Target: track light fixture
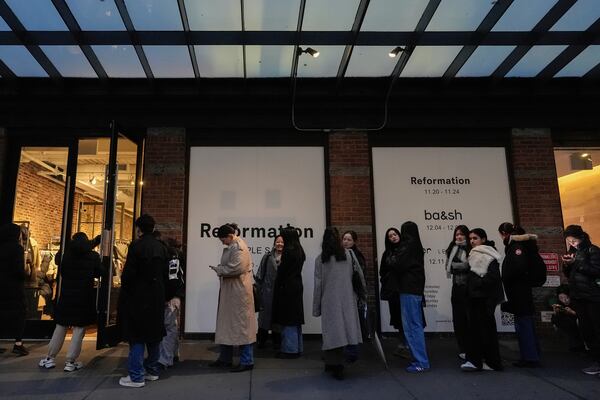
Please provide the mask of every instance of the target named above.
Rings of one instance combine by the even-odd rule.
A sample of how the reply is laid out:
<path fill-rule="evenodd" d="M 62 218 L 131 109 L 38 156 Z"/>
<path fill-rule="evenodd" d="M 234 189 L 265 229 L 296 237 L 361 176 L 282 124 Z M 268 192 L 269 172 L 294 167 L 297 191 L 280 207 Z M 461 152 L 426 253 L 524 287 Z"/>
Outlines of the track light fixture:
<path fill-rule="evenodd" d="M 405 48 L 401 47 L 397 46 L 399 47 L 396 47 L 388 53 L 389 57 L 393 58 L 397 57 L 397 56 L 400 52 L 405 51 Z"/>
<path fill-rule="evenodd" d="M 96 185 L 97 181 L 97 179 L 95 175 L 92 175 L 92 176 L 89 181 L 92 185 Z"/>
<path fill-rule="evenodd" d="M 303 47 L 298 47 L 298 55 L 300 55 L 304 53 L 306 53 L 310 55 L 314 58 L 315 58 L 319 57 L 320 53 L 319 51 L 314 49 L 310 47 L 308 47 L 305 49 L 301 48 Z"/>

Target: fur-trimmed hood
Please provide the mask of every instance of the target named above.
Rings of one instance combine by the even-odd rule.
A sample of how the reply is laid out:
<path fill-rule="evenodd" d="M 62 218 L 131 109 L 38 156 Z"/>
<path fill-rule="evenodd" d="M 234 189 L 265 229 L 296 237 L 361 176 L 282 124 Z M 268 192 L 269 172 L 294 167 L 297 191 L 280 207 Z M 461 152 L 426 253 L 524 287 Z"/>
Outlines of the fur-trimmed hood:
<path fill-rule="evenodd" d="M 501 263 L 503 257 L 500 255 L 496 249 L 490 246 L 485 245 L 481 245 L 476 247 L 472 248 L 469 254 L 468 261 L 471 271 L 482 277 L 486 275 L 489 265 L 495 260 Z"/>
<path fill-rule="evenodd" d="M 512 241 L 518 242 L 533 241 L 537 241 L 538 237 L 537 235 L 533 234 L 523 234 L 521 235 L 511 235 L 509 240 L 509 244 Z"/>

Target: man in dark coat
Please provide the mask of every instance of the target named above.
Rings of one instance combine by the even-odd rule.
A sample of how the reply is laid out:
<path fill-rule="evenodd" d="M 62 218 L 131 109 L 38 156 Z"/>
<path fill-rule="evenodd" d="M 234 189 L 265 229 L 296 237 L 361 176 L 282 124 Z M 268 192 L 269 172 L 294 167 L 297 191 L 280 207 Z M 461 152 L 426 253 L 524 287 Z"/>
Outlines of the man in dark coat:
<path fill-rule="evenodd" d="M 119 383 L 123 386 L 134 387 L 143 387 L 145 380 L 157 380 L 159 371 L 159 345 L 165 333 L 165 329 L 163 320 L 165 299 L 164 276 L 169 257 L 165 246 L 152 235 L 156 223 L 151 216 L 144 214 L 135 221 L 136 231 L 139 237 L 130 245 L 126 261 L 121 278 L 122 284 L 120 294 L 118 310 L 118 323 L 122 330 L 123 338 L 129 342 L 130 347 L 128 365 L 129 375 L 120 379 Z M 149 352 L 145 364 L 143 359 L 145 346 Z"/>
<path fill-rule="evenodd" d="M 6 224 L 0 228 L 0 317 L 1 337 L 10 337 L 15 339 L 15 343 L 11 351 L 19 356 L 24 356 L 29 353 L 23 345 L 22 340 L 25 324 L 26 309 L 25 302 L 24 285 L 26 277 L 24 268 L 25 264 L 24 259 L 24 249 L 19 243 L 19 238 L 21 231 L 20 227 L 15 224 Z"/>

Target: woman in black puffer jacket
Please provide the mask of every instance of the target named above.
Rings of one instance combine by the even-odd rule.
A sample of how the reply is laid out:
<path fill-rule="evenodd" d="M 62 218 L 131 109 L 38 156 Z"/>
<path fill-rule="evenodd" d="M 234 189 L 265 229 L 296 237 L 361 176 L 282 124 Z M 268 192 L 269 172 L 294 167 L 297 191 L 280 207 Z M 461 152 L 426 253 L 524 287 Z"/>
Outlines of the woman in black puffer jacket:
<path fill-rule="evenodd" d="M 48 347 L 48 355 L 39 362 L 39 366 L 45 368 L 53 368 L 55 364 L 55 358 L 62 346 L 68 327 L 72 327 L 73 335 L 66 359 L 65 371 L 70 372 L 81 368 L 82 364 L 76 360 L 81 351 L 81 346 L 85 333 L 86 326 L 96 322 L 96 316 L 94 278 L 101 276 L 102 268 L 99 254 L 93 250 L 99 243 L 99 236 L 93 241 L 89 241 L 85 233 L 80 232 L 73 235 L 73 239 L 68 245 L 61 262 L 61 254 L 57 254 L 57 264 L 60 263 L 60 268 L 61 285 L 55 311 L 55 317 L 56 327 Z"/>
<path fill-rule="evenodd" d="M 584 373 L 591 375 L 600 375 L 600 248 L 592 244 L 588 234 L 578 225 L 570 225 L 565 230 L 564 234 L 570 254 L 563 256 L 564 272 L 569 279 L 569 287 L 572 305 L 578 317 L 580 329 L 585 342 L 589 348 L 594 361 L 593 365 L 583 370 Z"/>

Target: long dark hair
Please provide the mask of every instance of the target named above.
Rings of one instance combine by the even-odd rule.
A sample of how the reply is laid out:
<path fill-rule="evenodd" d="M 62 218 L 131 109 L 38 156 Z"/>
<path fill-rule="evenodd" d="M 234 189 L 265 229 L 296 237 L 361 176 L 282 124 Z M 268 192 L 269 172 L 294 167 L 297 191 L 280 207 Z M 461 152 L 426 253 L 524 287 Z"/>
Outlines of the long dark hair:
<path fill-rule="evenodd" d="M 303 249 L 300 243 L 299 236 L 297 230 L 293 227 L 287 227 L 282 229 L 280 235 L 283 239 L 284 243 L 282 254 L 282 263 L 284 260 L 291 259 L 302 260 L 302 263 L 305 259 L 305 254 Z"/>
<path fill-rule="evenodd" d="M 482 239 L 484 239 L 484 244 L 488 246 L 493 247 L 495 248 L 495 244 L 494 241 L 488 240 L 488 238 L 487 234 L 485 230 L 481 228 L 475 228 L 470 231 L 469 234 L 473 233 Z"/>
<path fill-rule="evenodd" d="M 366 260 L 364 256 L 357 246 L 356 243 L 358 239 L 358 236 L 356 232 L 352 230 L 348 230 L 343 233 L 343 234 L 341 238 L 343 239 L 345 235 L 350 234 L 354 242 L 353 247 L 352 245 L 351 250 L 355 253 L 356 257 L 361 265 L 366 268 Z"/>
<path fill-rule="evenodd" d="M 399 243 L 400 242 L 396 243 L 391 242 L 388 236 L 390 231 L 394 231 L 398 236 L 399 237 L 401 237 L 400 232 L 397 228 L 393 227 L 391 227 L 386 230 L 384 243 L 385 245 L 385 251 L 391 251 L 391 250 L 399 245 Z"/>
<path fill-rule="evenodd" d="M 460 232 L 465 236 L 466 240 L 466 248 L 467 254 L 470 252 L 471 248 L 468 236 L 469 236 L 469 228 L 465 225 L 459 225 L 455 227 L 452 238 L 446 250 L 446 255 L 448 258 L 452 250 L 455 245 L 456 237 L 457 232 Z"/>
<path fill-rule="evenodd" d="M 346 260 L 345 250 L 342 246 L 341 243 L 338 229 L 334 227 L 329 227 L 325 229 L 323 237 L 322 244 L 321 261 L 324 263 L 330 260 L 331 256 L 335 256 L 336 261 L 341 261 Z"/>
<path fill-rule="evenodd" d="M 403 223 L 400 229 L 400 244 L 404 246 L 408 247 L 410 253 L 416 256 L 422 261 L 424 259 L 424 255 L 423 246 L 421 241 L 417 224 L 411 221 L 406 221 L 408 222 Z"/>
<path fill-rule="evenodd" d="M 583 228 L 579 225 L 570 225 L 565 228 L 564 237 L 571 236 L 576 238 L 582 241 L 583 247 L 589 247 L 591 244 L 591 240 L 589 234 L 583 230 Z"/>

